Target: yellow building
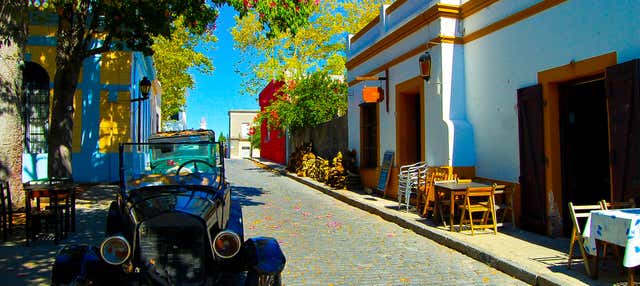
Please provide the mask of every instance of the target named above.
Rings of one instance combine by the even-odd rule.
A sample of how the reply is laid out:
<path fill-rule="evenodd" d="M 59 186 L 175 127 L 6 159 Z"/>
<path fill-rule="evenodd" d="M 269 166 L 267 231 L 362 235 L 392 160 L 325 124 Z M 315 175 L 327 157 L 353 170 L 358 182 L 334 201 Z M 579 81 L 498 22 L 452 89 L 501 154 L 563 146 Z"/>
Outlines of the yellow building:
<path fill-rule="evenodd" d="M 112 51 L 107 53 L 95 55 L 84 60 L 74 98 L 74 115 L 72 161 L 74 180 L 80 182 L 114 182 L 118 180 L 118 148 L 120 143 L 131 142 L 144 142 L 149 135 L 159 131 L 160 121 L 161 87 L 155 76 L 152 57 L 146 57 L 139 52 L 125 51 Z M 24 61 L 25 105 L 25 145 L 23 157 L 23 181 L 47 177 L 47 159 L 48 133 L 55 72 L 56 68 L 55 57 L 56 50 L 55 25 L 31 25 Z M 134 100 L 141 97 L 138 83 L 146 76 L 152 83 L 148 100 Z"/>

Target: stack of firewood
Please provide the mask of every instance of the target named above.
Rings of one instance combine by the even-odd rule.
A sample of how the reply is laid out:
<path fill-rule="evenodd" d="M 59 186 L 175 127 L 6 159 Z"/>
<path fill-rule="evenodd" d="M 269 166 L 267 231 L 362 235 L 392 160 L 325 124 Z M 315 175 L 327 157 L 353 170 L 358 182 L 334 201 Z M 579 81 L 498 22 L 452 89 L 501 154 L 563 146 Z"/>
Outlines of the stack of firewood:
<path fill-rule="evenodd" d="M 340 151 L 330 164 L 328 160 L 316 155 L 312 151 L 312 146 L 311 142 L 297 148 L 291 155 L 287 168 L 288 171 L 302 177 L 308 177 L 320 182 L 325 183 L 332 187 L 340 189 L 345 187 L 346 172 L 342 164 L 342 155 Z"/>
<path fill-rule="evenodd" d="M 342 153 L 338 152 L 336 156 L 332 161 L 332 167 L 329 168 L 327 175 L 327 179 L 326 183 L 333 188 L 342 189 L 345 187 L 346 177 L 346 173 L 345 169 L 342 164 Z"/>

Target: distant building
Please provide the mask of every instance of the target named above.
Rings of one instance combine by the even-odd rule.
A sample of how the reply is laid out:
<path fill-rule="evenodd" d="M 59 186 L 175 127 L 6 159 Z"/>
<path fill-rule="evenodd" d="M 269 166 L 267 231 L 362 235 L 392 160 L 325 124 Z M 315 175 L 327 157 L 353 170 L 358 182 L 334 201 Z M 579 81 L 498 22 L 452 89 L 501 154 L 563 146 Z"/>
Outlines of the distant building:
<path fill-rule="evenodd" d="M 202 117 L 200 121 L 200 129 L 207 129 L 207 122 L 205 117 Z"/>
<path fill-rule="evenodd" d="M 281 164 L 286 164 L 286 134 L 280 129 L 269 128 L 266 121 L 261 123 L 261 136 L 260 153 L 262 158 Z M 259 103 L 262 111 L 271 104 L 272 101 L 277 99 L 275 95 L 285 82 L 272 80 L 261 92 L 259 95 Z"/>
<path fill-rule="evenodd" d="M 255 118 L 259 111 L 251 110 L 232 110 L 228 112 L 229 116 L 229 153 L 231 158 L 260 157 L 260 151 L 258 148 L 251 150 L 251 146 L 249 136 L 250 129 L 254 118 Z"/>
<path fill-rule="evenodd" d="M 186 116 L 186 112 L 182 111 L 181 111 L 176 114 L 175 114 L 168 120 L 163 121 L 162 124 L 162 131 L 177 131 L 189 129 L 187 127 Z"/>

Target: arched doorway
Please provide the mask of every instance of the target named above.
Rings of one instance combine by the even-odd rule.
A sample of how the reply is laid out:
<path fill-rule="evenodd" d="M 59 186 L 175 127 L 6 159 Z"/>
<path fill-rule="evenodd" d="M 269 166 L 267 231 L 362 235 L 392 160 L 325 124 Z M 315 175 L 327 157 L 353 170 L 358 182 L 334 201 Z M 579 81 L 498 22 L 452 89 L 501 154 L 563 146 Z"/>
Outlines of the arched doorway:
<path fill-rule="evenodd" d="M 23 112 L 25 128 L 24 153 L 47 153 L 48 143 L 47 139 L 49 126 L 49 114 L 50 106 L 49 107 L 50 86 L 49 88 L 50 78 L 46 70 L 38 64 L 33 62 L 26 62 L 23 71 L 23 104 L 24 108 Z"/>

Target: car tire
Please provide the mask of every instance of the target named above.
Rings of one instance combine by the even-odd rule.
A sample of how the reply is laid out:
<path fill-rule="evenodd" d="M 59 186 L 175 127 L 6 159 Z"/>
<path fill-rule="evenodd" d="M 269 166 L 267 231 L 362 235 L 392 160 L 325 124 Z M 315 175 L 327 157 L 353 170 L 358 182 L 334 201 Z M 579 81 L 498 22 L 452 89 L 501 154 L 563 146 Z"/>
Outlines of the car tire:
<path fill-rule="evenodd" d="M 273 274 L 260 274 L 254 271 L 249 271 L 245 282 L 245 286 L 281 286 L 281 273 Z"/>

